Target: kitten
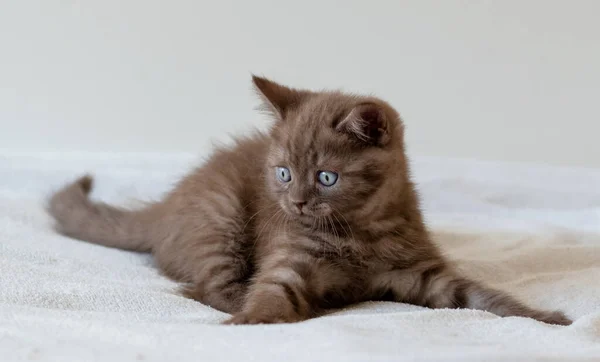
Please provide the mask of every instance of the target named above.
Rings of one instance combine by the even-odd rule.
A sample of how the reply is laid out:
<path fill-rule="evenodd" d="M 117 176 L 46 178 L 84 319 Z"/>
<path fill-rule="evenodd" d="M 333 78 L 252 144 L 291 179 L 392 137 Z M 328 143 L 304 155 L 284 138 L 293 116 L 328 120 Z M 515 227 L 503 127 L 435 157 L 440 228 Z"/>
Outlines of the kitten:
<path fill-rule="evenodd" d="M 217 149 L 207 162 L 182 180 L 164 199 L 139 210 L 126 210 L 89 200 L 93 180 L 88 175 L 52 195 L 48 208 L 62 234 L 106 246 L 152 253 L 163 273 L 185 284 L 185 294 L 198 301 L 233 315 L 226 323 L 241 324 L 296 322 L 316 316 L 328 309 L 368 300 L 388 300 L 415 304 L 432 308 L 469 308 L 486 310 L 501 316 L 522 316 L 553 324 L 566 325 L 572 323 L 563 313 L 537 310 L 525 305 L 508 295 L 460 275 L 433 244 L 423 221 L 418 198 L 411 180 L 404 148 L 403 125 L 398 113 L 387 103 L 379 99 L 331 91 L 316 92 L 290 88 L 254 75 L 253 84 L 275 120 L 269 132 L 238 139 L 234 147 Z"/>

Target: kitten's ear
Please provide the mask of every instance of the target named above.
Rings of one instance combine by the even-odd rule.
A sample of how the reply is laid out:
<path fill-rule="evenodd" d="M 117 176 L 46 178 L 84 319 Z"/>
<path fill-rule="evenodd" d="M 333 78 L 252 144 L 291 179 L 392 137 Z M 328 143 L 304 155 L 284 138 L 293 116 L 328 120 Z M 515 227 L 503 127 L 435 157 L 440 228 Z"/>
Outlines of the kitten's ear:
<path fill-rule="evenodd" d="M 363 142 L 373 145 L 378 145 L 382 146 L 386 144 L 390 138 L 388 129 L 389 125 L 385 112 L 380 106 L 374 103 L 365 103 L 357 105 L 336 127 L 336 130 L 342 132 L 350 134 Z"/>
<path fill-rule="evenodd" d="M 253 84 L 263 100 L 265 105 L 269 111 L 279 118 L 283 120 L 289 111 L 300 104 L 309 95 L 309 91 L 298 90 L 284 86 L 265 78 L 252 75 Z"/>

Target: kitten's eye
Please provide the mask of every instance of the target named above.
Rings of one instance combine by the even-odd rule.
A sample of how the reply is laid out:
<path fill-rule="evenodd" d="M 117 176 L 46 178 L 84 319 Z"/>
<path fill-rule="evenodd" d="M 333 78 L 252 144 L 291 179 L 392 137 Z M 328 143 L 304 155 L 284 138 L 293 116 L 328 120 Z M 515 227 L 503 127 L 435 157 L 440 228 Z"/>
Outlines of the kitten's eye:
<path fill-rule="evenodd" d="M 286 183 L 291 181 L 291 174 L 288 168 L 284 167 L 276 167 L 276 175 L 278 179 L 282 182 Z"/>
<path fill-rule="evenodd" d="M 320 183 L 325 186 L 330 186 L 334 185 L 337 181 L 338 177 L 338 174 L 334 172 L 328 171 L 322 171 L 318 173 L 318 178 Z"/>

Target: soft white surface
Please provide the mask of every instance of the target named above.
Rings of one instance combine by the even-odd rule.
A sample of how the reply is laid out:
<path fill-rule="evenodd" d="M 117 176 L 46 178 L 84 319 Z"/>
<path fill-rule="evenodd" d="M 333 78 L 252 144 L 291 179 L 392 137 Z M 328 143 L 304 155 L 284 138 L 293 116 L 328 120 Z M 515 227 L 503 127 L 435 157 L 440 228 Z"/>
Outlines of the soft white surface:
<path fill-rule="evenodd" d="M 0 356 L 2 361 L 30 360 L 45 361 L 132 360 L 159 361 L 287 361 L 490 360 L 600 360 L 600 170 L 566 169 L 447 160 L 421 159 L 414 163 L 414 172 L 423 196 L 426 216 L 439 243 L 470 274 L 510 292 L 533 306 L 563 310 L 577 321 L 570 327 L 549 326 L 524 318 L 499 318 L 486 312 L 465 310 L 435 310 L 394 303 L 368 303 L 300 324 L 260 326 L 223 326 L 218 324 L 228 316 L 175 294 L 176 284 L 160 276 L 148 256 L 96 246 L 55 235 L 41 204 L 48 192 L 87 170 L 97 175 L 97 188 L 93 196 L 108 201 L 125 202 L 158 197 L 183 173 L 198 160 L 190 155 L 20 155 L 0 156 Z"/>

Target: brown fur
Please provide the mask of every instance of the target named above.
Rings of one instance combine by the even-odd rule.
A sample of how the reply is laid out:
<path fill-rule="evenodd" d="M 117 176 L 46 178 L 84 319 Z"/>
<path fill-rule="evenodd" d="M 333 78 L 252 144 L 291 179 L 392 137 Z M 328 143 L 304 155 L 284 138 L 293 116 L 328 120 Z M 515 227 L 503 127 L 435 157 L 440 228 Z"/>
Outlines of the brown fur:
<path fill-rule="evenodd" d="M 487 310 L 501 316 L 523 316 L 554 324 L 568 325 L 572 322 L 560 312 L 539 311 L 526 306 L 510 296 L 459 275 L 431 241 L 423 221 L 404 151 L 403 125 L 397 112 L 383 100 L 331 91 L 314 92 L 288 88 L 263 78 L 253 77 L 253 81 L 267 108 L 276 120 L 269 132 L 238 139 L 234 147 L 218 149 L 207 162 L 181 181 L 163 200 L 140 210 L 125 210 L 89 200 L 92 178 L 85 177 L 56 193 L 49 202 L 49 210 L 62 234 L 112 247 L 152 252 L 160 268 L 169 276 L 184 283 L 186 295 L 234 316 L 227 323 L 245 324 L 301 321 L 316 316 L 326 309 L 363 301 L 384 299 L 436 308 L 470 308 Z M 334 171 L 339 177 L 332 187 L 317 182 L 321 171 Z M 286 171 L 276 167 L 287 167 L 292 178 L 286 182 Z"/>

